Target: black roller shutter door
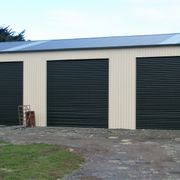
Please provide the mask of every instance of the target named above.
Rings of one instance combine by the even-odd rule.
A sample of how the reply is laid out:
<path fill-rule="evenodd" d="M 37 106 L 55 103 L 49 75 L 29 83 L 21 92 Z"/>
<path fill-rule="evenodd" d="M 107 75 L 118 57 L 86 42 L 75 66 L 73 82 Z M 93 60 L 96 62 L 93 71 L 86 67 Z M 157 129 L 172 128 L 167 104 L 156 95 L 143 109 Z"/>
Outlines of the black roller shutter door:
<path fill-rule="evenodd" d="M 152 129 L 180 129 L 180 57 L 160 57 L 158 58 L 138 58 L 137 61 L 137 128 Z"/>
<path fill-rule="evenodd" d="M 18 105 L 22 104 L 23 100 L 23 62 L 0 62 L 0 125 L 18 125 L 19 122 L 18 117 Z"/>
<path fill-rule="evenodd" d="M 101 127 L 108 128 L 108 60 L 62 60 L 60 61 L 49 61 L 47 69 L 48 73 L 48 108 L 48 123 L 47 121 L 48 126 L 59 126 L 82 127 Z"/>

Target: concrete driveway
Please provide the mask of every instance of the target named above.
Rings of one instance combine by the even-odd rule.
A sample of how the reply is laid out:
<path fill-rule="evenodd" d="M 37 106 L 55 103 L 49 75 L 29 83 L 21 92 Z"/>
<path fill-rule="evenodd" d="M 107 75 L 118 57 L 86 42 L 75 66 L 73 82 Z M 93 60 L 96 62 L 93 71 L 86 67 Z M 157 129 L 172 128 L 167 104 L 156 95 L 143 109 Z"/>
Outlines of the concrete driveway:
<path fill-rule="evenodd" d="M 180 179 L 180 131 L 138 130 L 117 130 L 97 129 L 75 128 L 37 128 L 25 129 L 17 127 L 0 127 L 0 139 L 1 139 L 15 143 L 45 143 L 56 144 L 70 148 L 70 151 L 79 151 L 84 153 L 86 161 L 85 163 L 79 171 L 73 173 L 65 178 L 69 180 L 73 179 L 90 180 L 102 179 L 119 180 L 131 179 L 135 180 L 146 179 Z"/>

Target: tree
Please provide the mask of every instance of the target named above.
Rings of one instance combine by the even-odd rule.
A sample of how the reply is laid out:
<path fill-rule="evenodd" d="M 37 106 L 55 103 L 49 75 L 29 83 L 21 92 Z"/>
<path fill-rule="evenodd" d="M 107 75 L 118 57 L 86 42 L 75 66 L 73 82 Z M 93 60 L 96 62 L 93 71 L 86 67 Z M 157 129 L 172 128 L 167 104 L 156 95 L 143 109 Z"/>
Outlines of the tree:
<path fill-rule="evenodd" d="M 21 31 L 23 32 L 18 33 L 14 31 L 8 26 L 2 27 L 4 26 L 0 26 L 0 42 L 4 42 L 15 41 L 25 41 L 25 37 L 24 36 L 25 30 Z"/>

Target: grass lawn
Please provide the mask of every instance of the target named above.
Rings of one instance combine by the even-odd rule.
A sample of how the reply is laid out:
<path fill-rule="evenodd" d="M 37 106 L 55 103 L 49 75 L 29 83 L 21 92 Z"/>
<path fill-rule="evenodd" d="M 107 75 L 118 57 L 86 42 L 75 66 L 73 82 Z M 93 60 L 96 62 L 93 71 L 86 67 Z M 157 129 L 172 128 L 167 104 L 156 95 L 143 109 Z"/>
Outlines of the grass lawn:
<path fill-rule="evenodd" d="M 17 145 L 11 144 L 1 141 L 0 142 L 0 179 L 7 180 L 28 180 L 32 179 L 39 180 L 45 180 L 47 179 L 52 180 L 56 179 L 61 178 L 74 170 L 78 169 L 84 160 L 82 155 L 72 152 L 71 152 L 56 145 L 38 144 L 21 145 Z"/>

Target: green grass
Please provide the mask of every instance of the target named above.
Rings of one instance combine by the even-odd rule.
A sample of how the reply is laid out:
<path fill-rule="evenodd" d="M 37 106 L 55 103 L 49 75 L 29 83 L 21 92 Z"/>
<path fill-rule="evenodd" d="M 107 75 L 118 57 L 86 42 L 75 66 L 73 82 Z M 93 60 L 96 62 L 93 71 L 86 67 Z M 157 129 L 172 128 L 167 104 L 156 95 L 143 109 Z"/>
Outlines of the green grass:
<path fill-rule="evenodd" d="M 84 161 L 82 155 L 72 152 L 71 152 L 56 145 L 39 144 L 21 145 L 17 145 L 6 143 L 0 140 L 0 179 L 7 180 L 31 180 L 29 179 L 38 180 L 53 180 L 59 178 L 61 178 L 67 174 L 71 173 L 74 170 L 78 169 L 83 162 Z"/>
<path fill-rule="evenodd" d="M 0 144 L 8 144 L 8 143 L 2 140 L 0 140 Z"/>

